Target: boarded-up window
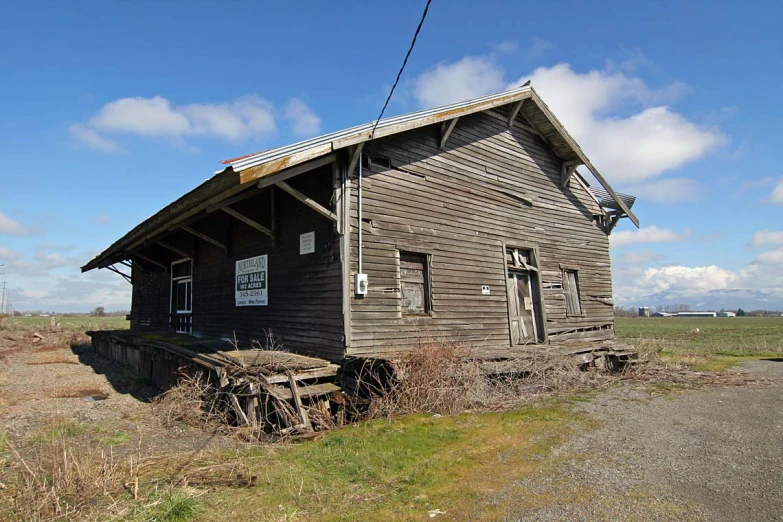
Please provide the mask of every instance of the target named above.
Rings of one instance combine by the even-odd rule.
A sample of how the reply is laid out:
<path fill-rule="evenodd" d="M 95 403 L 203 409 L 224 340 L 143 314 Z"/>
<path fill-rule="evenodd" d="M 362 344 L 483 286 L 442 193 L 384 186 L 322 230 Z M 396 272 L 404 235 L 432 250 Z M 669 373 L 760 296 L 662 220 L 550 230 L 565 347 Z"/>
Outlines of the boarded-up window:
<path fill-rule="evenodd" d="M 563 289 L 565 296 L 566 310 L 567 316 L 575 316 L 582 315 L 581 300 L 580 302 L 577 271 L 567 269 L 563 271 Z"/>
<path fill-rule="evenodd" d="M 401 307 L 403 315 L 428 315 L 431 310 L 428 265 L 428 256 L 423 254 L 400 251 L 400 279 L 402 303 Z"/>

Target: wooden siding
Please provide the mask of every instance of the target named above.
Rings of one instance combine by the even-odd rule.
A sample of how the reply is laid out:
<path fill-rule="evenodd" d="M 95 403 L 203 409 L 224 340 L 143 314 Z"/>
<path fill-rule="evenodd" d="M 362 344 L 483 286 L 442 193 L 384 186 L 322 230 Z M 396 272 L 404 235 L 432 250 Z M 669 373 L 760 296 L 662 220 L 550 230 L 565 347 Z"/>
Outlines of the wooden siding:
<path fill-rule="evenodd" d="M 193 282 L 193 334 L 221 338 L 233 338 L 234 333 L 246 348 L 250 339 L 264 340 L 266 331 L 270 329 L 285 349 L 335 360 L 341 360 L 344 355 L 341 270 L 339 240 L 333 223 L 279 189 L 275 189 L 276 245 L 270 237 L 227 214 L 216 211 L 189 226 L 227 245 L 228 252 L 180 230 L 164 241 L 194 255 Z M 152 282 L 140 274 L 134 274 L 133 307 L 131 315 L 131 328 L 161 329 L 168 325 L 169 289 L 170 273 L 160 270 L 151 272 Z M 235 261 L 262 254 L 268 254 L 268 306 L 235 307 Z M 290 184 L 327 208 L 332 208 L 332 168 L 327 166 L 290 180 Z M 267 227 L 271 226 L 270 188 L 253 197 L 232 205 L 233 209 Z M 311 231 L 315 232 L 316 253 L 299 255 L 299 235 Z M 165 253 L 159 248 L 148 253 L 163 261 L 161 255 L 168 256 L 166 263 L 180 256 Z"/>
<path fill-rule="evenodd" d="M 365 298 L 351 297 L 351 338 L 348 355 L 374 354 L 408 348 L 426 334 L 470 343 L 488 350 L 510 346 L 509 322 L 503 245 L 525 247 L 532 243 L 538 247 L 548 337 L 551 342 L 571 340 L 605 340 L 613 337 L 612 293 L 608 237 L 593 217 L 600 212 L 595 202 L 575 180 L 565 189 L 560 188 L 562 163 L 540 137 L 516 122 L 509 130 L 505 109 L 461 117 L 441 151 L 440 124 L 380 139 L 366 153 L 391 160 L 392 168 L 372 166 L 365 168 L 363 182 L 363 267 L 369 278 L 369 293 Z M 431 316 L 403 316 L 401 308 L 399 250 L 430 254 L 432 307 Z M 578 270 L 583 313 L 580 317 L 566 317 L 561 263 Z M 357 271 L 356 175 L 351 173 L 351 274 Z M 489 285 L 491 295 L 482 295 L 481 285 Z"/>

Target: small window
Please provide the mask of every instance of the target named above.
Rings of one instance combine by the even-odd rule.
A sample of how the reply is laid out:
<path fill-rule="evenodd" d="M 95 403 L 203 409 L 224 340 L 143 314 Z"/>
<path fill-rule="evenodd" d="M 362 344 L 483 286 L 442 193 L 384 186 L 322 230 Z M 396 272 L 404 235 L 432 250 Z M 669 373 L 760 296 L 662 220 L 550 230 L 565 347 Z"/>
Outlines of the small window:
<path fill-rule="evenodd" d="M 581 300 L 580 301 L 577 270 L 563 270 L 563 290 L 565 295 L 566 311 L 567 316 L 578 316 L 582 315 Z"/>
<path fill-rule="evenodd" d="M 430 291 L 428 263 L 428 255 L 400 251 L 400 280 L 402 303 L 402 315 L 427 315 L 431 313 Z"/>

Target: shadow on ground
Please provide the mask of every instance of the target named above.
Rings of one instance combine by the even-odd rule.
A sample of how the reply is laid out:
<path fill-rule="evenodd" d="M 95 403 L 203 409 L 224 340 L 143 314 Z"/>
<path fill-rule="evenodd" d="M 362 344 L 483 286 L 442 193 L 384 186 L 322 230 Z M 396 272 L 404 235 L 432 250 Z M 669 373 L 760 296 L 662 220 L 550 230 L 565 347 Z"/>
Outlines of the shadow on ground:
<path fill-rule="evenodd" d="M 140 375 L 131 368 L 116 362 L 104 358 L 94 352 L 91 343 L 82 343 L 72 342 L 70 346 L 73 353 L 77 356 L 80 363 L 91 368 L 97 375 L 103 375 L 115 391 L 122 394 L 128 394 L 143 402 L 149 402 L 162 392 L 153 385 L 150 380 Z"/>

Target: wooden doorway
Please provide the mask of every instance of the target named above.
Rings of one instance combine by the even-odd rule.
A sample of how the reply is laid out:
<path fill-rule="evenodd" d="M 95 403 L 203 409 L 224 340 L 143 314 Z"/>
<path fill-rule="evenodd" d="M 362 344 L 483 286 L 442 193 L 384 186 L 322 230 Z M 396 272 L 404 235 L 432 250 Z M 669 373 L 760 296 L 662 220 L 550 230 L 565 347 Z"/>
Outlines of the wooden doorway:
<path fill-rule="evenodd" d="M 533 253 L 531 249 L 505 248 L 510 335 L 511 345 L 521 345 L 538 343 L 544 340 L 544 324 L 542 320 L 542 308 L 540 288 L 539 273 Z"/>

